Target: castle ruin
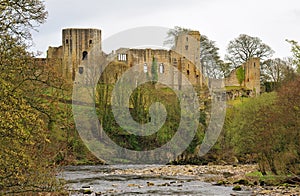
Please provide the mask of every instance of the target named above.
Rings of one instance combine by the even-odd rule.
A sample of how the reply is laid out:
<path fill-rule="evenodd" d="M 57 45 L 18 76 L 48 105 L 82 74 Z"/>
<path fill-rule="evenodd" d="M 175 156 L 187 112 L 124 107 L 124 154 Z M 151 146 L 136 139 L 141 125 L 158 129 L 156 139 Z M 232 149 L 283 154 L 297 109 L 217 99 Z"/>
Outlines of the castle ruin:
<path fill-rule="evenodd" d="M 74 81 L 76 77 L 76 74 L 82 74 L 86 69 L 84 62 L 87 60 L 92 49 L 96 49 L 108 58 L 112 57 L 111 62 L 121 63 L 128 69 L 140 64 L 139 69 L 135 72 L 151 74 L 150 70 L 154 57 L 157 63 L 157 70 L 158 76 L 162 82 L 179 89 L 182 84 L 182 74 L 186 77 L 192 85 L 200 87 L 206 86 L 200 63 L 200 33 L 197 31 L 191 31 L 186 34 L 179 35 L 176 39 L 175 47 L 171 50 L 155 49 L 148 48 L 144 49 L 122 48 L 119 49 L 110 54 L 105 54 L 102 52 L 101 39 L 101 30 L 97 29 L 87 29 L 70 28 L 62 30 L 62 45 L 58 47 L 49 47 L 45 61 L 50 64 L 51 63 L 60 74 L 68 81 Z M 255 95 L 260 94 L 260 60 L 257 58 L 252 58 L 242 65 L 245 71 L 245 79 L 242 85 L 245 88 Z M 235 68 L 225 80 L 224 87 L 240 86 L 236 76 L 236 70 Z"/>
<path fill-rule="evenodd" d="M 240 84 L 237 78 L 237 68 L 233 70 L 232 71 L 229 76 L 225 78 L 225 85 L 228 89 L 231 87 L 240 87 L 244 88 L 247 92 L 252 94 L 253 96 L 255 95 L 259 95 L 260 93 L 260 59 L 258 58 L 251 58 L 240 66 L 243 68 L 245 74 L 244 81 Z"/>

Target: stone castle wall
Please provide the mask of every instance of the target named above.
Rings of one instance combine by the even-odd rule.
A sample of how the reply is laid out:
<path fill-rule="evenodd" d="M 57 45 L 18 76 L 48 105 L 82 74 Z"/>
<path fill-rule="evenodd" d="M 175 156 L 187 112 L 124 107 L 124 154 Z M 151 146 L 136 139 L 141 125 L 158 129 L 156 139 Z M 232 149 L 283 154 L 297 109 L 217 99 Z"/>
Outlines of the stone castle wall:
<path fill-rule="evenodd" d="M 258 58 L 250 58 L 249 60 L 241 65 L 242 67 L 245 71 L 245 79 L 241 85 L 241 86 L 246 88 L 254 92 L 255 92 L 256 95 L 260 94 L 260 59 Z M 234 69 L 230 74 L 229 76 L 225 78 L 225 86 L 240 86 L 236 74 L 236 69 Z"/>
<path fill-rule="evenodd" d="M 118 61 L 127 63 L 128 67 L 133 67 L 134 71 L 141 73 L 146 73 L 151 77 L 151 69 L 153 61 L 153 56 L 157 64 L 157 71 L 159 80 L 163 83 L 174 87 L 188 84 L 183 84 L 182 73 L 189 81 L 193 85 L 200 85 L 201 83 L 200 76 L 201 78 L 200 70 L 196 68 L 193 62 L 190 61 L 181 55 L 176 52 L 169 50 L 141 49 L 129 49 L 122 52 L 123 53 L 118 53 Z"/>
<path fill-rule="evenodd" d="M 151 68 L 153 57 L 156 59 L 158 70 L 157 69 L 158 76 L 164 83 L 177 86 L 182 84 L 182 80 L 181 71 L 193 85 L 202 85 L 202 75 L 200 69 L 199 59 L 200 49 L 200 33 L 197 31 L 192 31 L 187 34 L 184 34 L 178 37 L 174 51 L 168 50 L 142 49 L 123 49 L 121 48 L 115 52 L 113 61 L 120 62 L 127 64 L 128 68 L 132 67 L 135 65 L 142 65 L 138 72 L 144 72 L 145 66 L 146 65 L 148 74 L 151 74 Z M 56 47 L 49 47 L 47 54 L 47 59 L 51 60 L 58 59 L 62 62 L 56 65 L 58 71 L 68 80 L 74 80 L 77 73 L 86 68 L 79 66 L 84 66 L 84 60 L 89 57 L 89 54 L 94 47 L 98 47 L 97 50 L 101 51 L 101 31 L 97 29 L 70 29 L 62 29 L 62 46 Z"/>
<path fill-rule="evenodd" d="M 180 34 L 176 39 L 175 47 L 171 50 L 147 49 L 131 49 L 121 48 L 112 53 L 107 56 L 112 57 L 111 61 L 118 63 L 122 63 L 122 67 L 127 66 L 127 69 L 138 65 L 138 70 L 134 70 L 139 73 L 148 72 L 147 74 L 151 76 L 151 69 L 153 57 L 156 59 L 157 65 L 157 71 L 159 79 L 164 83 L 173 86 L 182 86 L 182 72 L 192 85 L 203 86 L 205 81 L 201 72 L 200 57 L 200 33 L 197 31 L 191 31 L 184 34 Z M 99 53 L 103 53 L 101 49 L 101 30 L 95 29 L 76 29 L 71 28 L 62 30 L 62 46 L 56 47 L 49 47 L 47 54 L 47 60 L 55 65 L 57 71 L 69 81 L 74 81 L 76 75 L 86 70 L 86 59 L 90 57 L 91 50 L 95 51 Z M 245 80 L 242 85 L 258 94 L 260 93 L 260 62 L 258 58 L 253 58 L 242 65 L 245 70 Z M 236 70 L 233 70 L 229 76 L 230 77 L 225 78 L 225 86 L 240 86 L 236 77 Z"/>

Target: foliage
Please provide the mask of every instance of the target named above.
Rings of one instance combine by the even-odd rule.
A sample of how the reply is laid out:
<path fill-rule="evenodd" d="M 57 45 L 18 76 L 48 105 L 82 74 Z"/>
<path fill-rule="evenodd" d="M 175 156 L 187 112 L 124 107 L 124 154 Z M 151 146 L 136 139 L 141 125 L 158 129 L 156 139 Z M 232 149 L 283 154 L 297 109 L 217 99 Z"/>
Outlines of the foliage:
<path fill-rule="evenodd" d="M 291 40 L 286 40 L 287 42 L 291 44 L 292 48 L 291 49 L 292 55 L 293 53 L 293 57 L 294 59 L 293 60 L 295 64 L 297 67 L 297 72 L 300 73 L 300 46 L 297 41 Z"/>
<path fill-rule="evenodd" d="M 110 75 L 112 76 L 119 70 L 118 66 L 122 66 L 112 62 L 104 71 L 97 87 L 97 113 L 100 121 L 103 126 L 103 131 L 116 143 L 124 148 L 136 151 L 147 150 L 153 149 L 163 145 L 173 137 L 179 127 L 181 111 L 178 98 L 177 97 L 173 90 L 168 87 L 161 84 L 158 86 L 151 82 L 141 84 L 130 94 L 129 103 L 122 99 L 122 95 L 128 93 L 125 84 L 124 88 L 118 89 L 118 92 L 116 96 L 120 96 L 117 100 L 119 101 L 118 106 L 124 107 L 128 107 L 131 115 L 132 119 L 140 124 L 144 124 L 150 122 L 152 119 L 155 123 L 155 118 L 160 118 L 160 115 L 155 116 L 150 119 L 150 106 L 154 103 L 159 102 L 165 106 L 167 113 L 167 117 L 165 122 L 161 128 L 155 133 L 145 137 L 140 136 L 133 134 L 129 131 L 131 128 L 129 124 L 127 128 L 120 127 L 116 121 L 112 112 L 111 99 L 113 88 L 116 88 L 113 83 L 106 83 Z M 198 153 L 195 150 L 203 138 L 203 127 L 199 125 L 199 129 L 192 143 L 187 150 L 186 154 L 190 155 L 193 153 Z M 129 81 L 122 80 L 123 84 L 136 83 L 129 77 Z M 146 77 L 142 72 L 142 74 L 134 73 L 135 77 Z M 199 119 L 204 125 L 206 119 Z M 119 158 L 123 158 L 123 154 L 120 154 Z M 126 161 L 131 160 L 127 156 Z M 155 157 L 159 160 L 163 157 Z M 153 157 L 148 157 L 149 159 L 153 159 Z M 121 111 L 118 115 L 122 115 Z M 170 153 L 172 153 L 172 149 L 170 149 Z"/>
<path fill-rule="evenodd" d="M 294 78 L 295 74 L 295 69 L 294 67 L 291 59 L 284 59 L 277 58 L 273 59 L 269 59 L 263 62 L 261 66 L 262 70 L 261 75 L 264 83 L 266 84 L 268 83 L 272 85 L 270 90 L 273 90 L 279 88 L 282 83 L 283 82 L 291 79 Z"/>
<path fill-rule="evenodd" d="M 15 38 L 22 39 L 22 41 L 27 41 L 31 39 L 31 35 L 30 31 L 46 21 L 47 13 L 45 7 L 44 2 L 40 0 L 24 0 L 20 1 L 16 0 L 0 0 L 0 33 L 8 35 Z"/>
<path fill-rule="evenodd" d="M 283 158 L 282 162 L 281 169 L 287 172 L 297 173 L 300 174 L 300 141 L 299 139 L 300 133 L 299 129 L 300 123 L 299 119 L 300 115 L 299 104 L 300 106 L 300 91 L 299 87 L 300 83 L 299 75 L 297 78 L 285 84 L 279 89 L 278 94 L 277 106 L 279 111 L 279 115 L 275 120 L 277 123 L 273 126 L 279 126 L 283 130 L 281 140 L 281 144 L 284 144 L 284 148 L 281 153 L 279 159 Z"/>
<path fill-rule="evenodd" d="M 23 96 L 21 91 L 17 90 L 13 93 L 9 89 L 10 85 L 1 79 L 0 106 L 1 107 L 0 114 L 0 176 L 0 186 L 6 191 L 19 191 L 20 188 L 22 191 L 31 190 L 51 190 L 56 187 L 56 180 L 50 174 L 51 171 L 48 164 L 47 155 L 44 150 L 49 141 L 47 131 L 47 126 L 43 120 L 43 116 L 29 104 Z"/>
<path fill-rule="evenodd" d="M 238 80 L 240 87 L 242 84 L 245 79 L 245 71 L 243 67 L 241 66 L 237 68 L 236 71 L 237 80 Z"/>
<path fill-rule="evenodd" d="M 227 53 L 229 53 L 225 56 L 225 60 L 229 61 L 234 67 L 236 67 L 242 64 L 248 60 L 249 58 L 254 57 L 260 58 L 262 60 L 271 57 L 274 52 L 271 48 L 271 47 L 264 43 L 263 43 L 261 39 L 257 37 L 252 37 L 248 35 L 242 34 L 240 36 L 229 42 L 228 46 L 227 47 Z"/>
<path fill-rule="evenodd" d="M 55 169 L 52 163 L 53 152 L 49 151 L 49 147 L 51 144 L 51 137 L 49 133 L 54 128 L 54 121 L 57 110 L 56 108 L 59 97 L 47 100 L 45 94 L 50 87 L 54 90 L 59 91 L 64 89 L 64 82 L 55 72 L 51 67 L 34 59 L 34 54 L 27 52 L 31 36 L 30 31 L 45 21 L 47 14 L 43 2 L 38 0 L 26 0 L 22 1 L 10 0 L 5 1 L 1 0 L 0 5 L 0 77 L 0 139 L 0 189 L 1 193 L 37 191 L 54 191 L 59 188 L 58 183 L 55 177 Z"/>
<path fill-rule="evenodd" d="M 209 78 L 221 78 L 226 76 L 229 72 L 226 65 L 221 59 L 219 53 L 219 49 L 216 45 L 215 41 L 210 40 L 207 36 L 203 35 L 201 35 L 200 40 L 200 62 L 204 69 L 204 74 Z"/>
<path fill-rule="evenodd" d="M 157 61 L 156 61 L 155 57 L 153 57 L 151 69 L 151 74 L 153 83 L 156 83 L 158 80 L 158 73 L 157 69 L 158 69 L 157 65 Z"/>
<path fill-rule="evenodd" d="M 0 79 L 0 85 L 1 89 L 0 96 L 0 103 L 1 107 L 0 116 L 0 133 L 1 137 L 0 144 L 0 155 L 1 187 L 3 187 L 3 191 L 12 191 L 53 190 L 57 187 L 55 177 L 52 173 L 50 155 L 46 149 L 50 142 L 48 132 L 52 122 L 50 104 L 46 102 L 39 96 L 44 91 L 44 87 L 50 85 L 60 87 L 60 83 L 53 83 L 54 76 L 50 70 L 46 71 L 47 67 L 41 68 L 26 50 L 26 46 L 21 44 L 15 39 L 7 35 L 1 35 L 0 54 Z"/>
<path fill-rule="evenodd" d="M 228 146 L 232 146 L 234 151 L 232 156 L 237 156 L 241 162 L 258 162 L 260 170 L 264 175 L 271 171 L 274 174 L 300 173 L 299 168 L 300 158 L 299 151 L 299 129 L 296 128 L 299 126 L 299 115 L 300 115 L 298 106 L 300 105 L 299 90 L 300 79 L 297 78 L 285 84 L 279 89 L 277 93 L 266 93 L 257 98 L 252 98 L 237 105 L 229 109 L 226 118 L 224 130 L 227 139 L 224 143 Z"/>
<path fill-rule="evenodd" d="M 1 39 L 0 48 L 0 109 L 0 179 L 0 186 L 3 192 L 51 191 L 55 191 L 59 188 L 58 183 L 55 177 L 56 164 L 71 162 L 71 159 L 84 159 L 81 157 L 73 157 L 79 155 L 74 151 L 79 151 L 86 160 L 89 155 L 75 131 L 74 123 L 72 120 L 71 107 L 67 105 L 66 97 L 70 97 L 69 87 L 61 77 L 48 64 L 42 64 L 37 60 L 33 58 L 32 54 L 26 51 L 27 46 L 21 42 L 17 38 L 13 38 L 8 35 L 0 35 Z"/>

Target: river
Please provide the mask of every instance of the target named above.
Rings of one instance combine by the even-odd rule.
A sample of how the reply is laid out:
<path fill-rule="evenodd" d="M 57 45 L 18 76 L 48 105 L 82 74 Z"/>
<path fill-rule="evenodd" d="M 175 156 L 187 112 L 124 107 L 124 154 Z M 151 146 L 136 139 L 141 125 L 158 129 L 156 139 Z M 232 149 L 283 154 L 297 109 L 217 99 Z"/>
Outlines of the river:
<path fill-rule="evenodd" d="M 116 174 L 115 171 L 130 169 L 138 170 L 153 167 L 153 165 L 102 165 L 100 166 L 72 166 L 64 167 L 58 178 L 62 178 L 66 181 L 68 189 L 72 191 L 71 195 L 83 195 L 83 190 L 91 190 L 93 195 L 99 194 L 104 195 L 218 195 L 222 196 L 231 195 L 250 195 L 251 191 L 233 191 L 231 186 L 216 186 L 202 181 L 196 176 L 184 176 L 142 175 L 133 173 L 131 174 Z"/>

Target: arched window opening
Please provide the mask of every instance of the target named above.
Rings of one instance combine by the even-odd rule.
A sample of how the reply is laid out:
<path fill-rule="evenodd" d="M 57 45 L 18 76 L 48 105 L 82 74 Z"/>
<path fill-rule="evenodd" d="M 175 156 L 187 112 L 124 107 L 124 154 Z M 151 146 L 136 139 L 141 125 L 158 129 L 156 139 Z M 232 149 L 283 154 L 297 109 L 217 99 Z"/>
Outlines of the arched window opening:
<path fill-rule="evenodd" d="M 147 73 L 148 71 L 148 67 L 146 62 L 144 65 L 144 73 Z"/>
<path fill-rule="evenodd" d="M 67 38 L 66 40 L 66 44 L 69 44 L 69 40 Z"/>
<path fill-rule="evenodd" d="M 94 42 L 91 40 L 89 40 L 89 44 L 92 44 Z"/>
<path fill-rule="evenodd" d="M 161 74 L 164 73 L 164 64 L 162 62 L 159 67 L 159 71 Z"/>
<path fill-rule="evenodd" d="M 82 60 L 87 60 L 88 56 L 88 52 L 86 51 L 84 51 L 82 55 Z"/>

